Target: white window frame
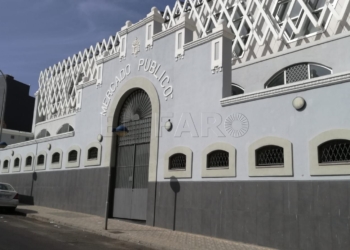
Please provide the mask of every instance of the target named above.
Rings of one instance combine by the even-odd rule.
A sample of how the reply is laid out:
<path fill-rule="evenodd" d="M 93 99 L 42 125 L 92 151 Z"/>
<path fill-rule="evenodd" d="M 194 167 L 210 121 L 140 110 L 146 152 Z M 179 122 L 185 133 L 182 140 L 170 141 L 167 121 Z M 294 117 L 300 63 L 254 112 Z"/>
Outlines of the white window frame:
<path fill-rule="evenodd" d="M 80 167 L 80 163 L 81 149 L 79 146 L 71 146 L 68 150 L 66 156 L 66 168 L 76 168 Z M 69 153 L 74 150 L 77 151 L 77 161 L 75 162 L 69 162 Z"/>
<path fill-rule="evenodd" d="M 169 179 L 173 177 L 181 179 L 184 178 L 192 178 L 192 160 L 193 154 L 191 149 L 187 147 L 179 146 L 168 151 L 164 156 L 164 179 Z M 186 168 L 183 170 L 171 170 L 169 165 L 169 161 L 171 156 L 175 155 L 176 154 L 184 154 L 186 157 Z"/>
<path fill-rule="evenodd" d="M 318 147 L 322 144 L 331 140 L 337 140 L 339 139 L 350 140 L 350 129 L 335 129 L 333 130 L 326 131 L 320 134 L 315 137 L 309 142 L 310 162 L 310 176 L 322 176 L 345 175 L 350 175 L 350 163 L 334 163 L 326 164 L 318 162 Z"/>
<path fill-rule="evenodd" d="M 217 178 L 232 177 L 236 177 L 236 149 L 230 144 L 222 142 L 218 142 L 210 145 L 203 150 L 202 155 L 202 178 Z M 209 154 L 217 150 L 221 150 L 227 152 L 229 155 L 229 166 L 226 168 L 208 168 L 208 164 L 207 160 Z"/>
<path fill-rule="evenodd" d="M 34 154 L 32 153 L 28 153 L 25 158 L 24 162 L 23 166 L 24 164 L 24 171 L 32 171 L 33 169 L 35 158 Z M 28 157 L 32 157 L 31 165 L 30 166 L 26 166 L 26 162 Z"/>
<path fill-rule="evenodd" d="M 268 136 L 258 140 L 250 145 L 248 149 L 249 177 L 264 177 L 285 176 L 293 176 L 293 164 L 292 147 L 292 143 L 288 140 L 278 137 Z M 271 145 L 282 147 L 284 152 L 284 163 L 282 167 L 282 165 L 276 166 L 268 166 L 265 167 L 256 165 L 256 150 L 261 149 L 259 148 Z"/>
<path fill-rule="evenodd" d="M 275 87 L 282 86 L 290 84 L 298 83 L 299 82 L 308 80 L 313 79 L 312 77 L 311 79 L 311 74 L 310 65 L 313 65 L 324 68 L 330 71 L 330 75 L 333 74 L 333 70 L 330 68 L 326 66 L 316 63 L 311 63 L 305 62 L 307 63 L 299 63 L 290 65 L 279 71 L 265 84 L 265 89 L 270 88 L 274 88 L 272 87 L 268 87 L 270 83 L 271 84 L 283 71 L 284 79 L 284 83 L 283 85 L 273 86 Z M 294 66 L 301 65 L 303 64 L 307 64 L 308 70 L 308 79 L 303 80 L 291 83 L 286 83 L 286 74 L 287 68 Z M 315 78 L 317 77 L 313 77 Z"/>
<path fill-rule="evenodd" d="M 93 166 L 97 166 L 101 165 L 102 145 L 98 142 L 92 142 L 86 147 L 85 154 L 85 159 L 84 166 L 87 167 Z M 88 152 L 91 147 L 96 147 L 98 150 L 98 154 L 97 159 L 88 160 Z"/>
<path fill-rule="evenodd" d="M 52 151 L 50 155 L 50 169 L 61 169 L 62 167 L 62 163 L 63 153 L 61 149 L 56 149 Z M 58 163 L 52 163 L 53 154 L 58 153 L 60 157 Z"/>
<path fill-rule="evenodd" d="M 8 156 L 7 156 L 3 158 L 1 162 L 1 173 L 10 173 L 11 162 L 11 158 Z M 7 169 L 4 169 L 4 163 L 7 159 L 8 163 L 8 165 Z"/>
<path fill-rule="evenodd" d="M 47 159 L 47 155 L 46 151 L 40 151 L 35 158 L 35 171 L 41 171 L 46 170 Z M 38 159 L 40 155 L 43 155 L 44 157 L 44 164 L 42 165 L 38 165 Z"/>
<path fill-rule="evenodd" d="M 11 165 L 12 169 L 12 172 L 20 172 L 21 170 L 22 158 L 20 154 L 17 154 L 13 156 L 13 160 Z M 18 157 L 19 161 L 19 166 L 17 167 L 15 167 L 15 161 Z"/>

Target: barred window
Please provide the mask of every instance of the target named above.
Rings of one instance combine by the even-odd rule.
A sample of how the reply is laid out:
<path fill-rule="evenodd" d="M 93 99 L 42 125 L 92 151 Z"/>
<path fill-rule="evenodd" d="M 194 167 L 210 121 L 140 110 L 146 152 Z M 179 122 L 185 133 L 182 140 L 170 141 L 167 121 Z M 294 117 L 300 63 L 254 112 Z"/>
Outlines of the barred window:
<path fill-rule="evenodd" d="M 60 161 L 60 153 L 57 152 L 53 154 L 52 157 L 52 162 L 50 162 L 54 164 L 55 163 L 59 163 Z"/>
<path fill-rule="evenodd" d="M 16 158 L 14 162 L 14 167 L 19 167 L 20 163 L 20 159 L 18 158 Z"/>
<path fill-rule="evenodd" d="M 57 134 L 61 134 L 70 132 L 74 131 L 73 127 L 67 123 L 68 124 L 63 124 L 58 131 Z"/>
<path fill-rule="evenodd" d="M 31 166 L 32 164 L 32 158 L 33 157 L 29 156 L 26 158 L 26 162 L 25 166 Z"/>
<path fill-rule="evenodd" d="M 68 157 L 68 162 L 75 162 L 77 161 L 78 153 L 76 150 L 73 150 L 69 152 Z"/>
<path fill-rule="evenodd" d="M 340 163 L 350 163 L 350 141 L 348 140 L 332 140 L 324 143 L 319 146 L 318 147 L 318 159 L 320 164 L 333 163 L 333 164 Z"/>
<path fill-rule="evenodd" d="M 44 155 L 39 155 L 37 162 L 37 165 L 44 165 L 45 159 Z"/>
<path fill-rule="evenodd" d="M 273 145 L 269 145 L 260 148 L 256 150 L 256 166 L 262 166 L 260 167 L 268 166 L 283 165 L 284 163 L 284 152 L 283 148 L 278 146 Z"/>
<path fill-rule="evenodd" d="M 265 87 L 268 88 L 279 86 L 292 83 L 323 76 L 332 74 L 332 73 L 331 69 L 321 65 L 308 63 L 303 63 L 301 64 L 297 64 L 286 68 L 279 72 L 269 80 Z"/>
<path fill-rule="evenodd" d="M 98 157 L 98 149 L 95 147 L 93 147 L 89 149 L 88 152 L 88 160 L 96 160 Z"/>
<path fill-rule="evenodd" d="M 39 134 L 37 135 L 36 139 L 38 139 L 48 137 L 50 136 L 50 134 L 46 129 L 42 129 L 44 130 L 41 130 Z"/>
<path fill-rule="evenodd" d="M 229 153 L 225 151 L 221 150 L 217 150 L 212 152 L 207 155 L 207 168 L 228 168 L 229 166 Z"/>
<path fill-rule="evenodd" d="M 172 170 L 185 170 L 186 168 L 186 155 L 184 154 L 178 153 L 180 154 L 175 154 L 169 158 L 169 169 Z"/>
<path fill-rule="evenodd" d="M 9 161 L 7 160 L 4 161 L 4 166 L 3 167 L 4 169 L 8 169 Z"/>

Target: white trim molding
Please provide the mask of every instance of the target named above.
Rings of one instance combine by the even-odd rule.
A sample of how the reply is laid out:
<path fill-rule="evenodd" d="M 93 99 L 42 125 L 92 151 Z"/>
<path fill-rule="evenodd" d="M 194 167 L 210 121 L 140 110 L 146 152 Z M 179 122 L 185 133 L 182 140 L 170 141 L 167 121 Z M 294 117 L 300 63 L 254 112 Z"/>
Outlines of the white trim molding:
<path fill-rule="evenodd" d="M 164 156 L 164 177 L 165 179 L 169 179 L 173 177 L 178 178 L 192 178 L 192 160 L 193 154 L 191 149 L 187 147 L 179 146 L 168 151 Z M 186 166 L 185 170 L 170 170 L 169 167 L 169 161 L 171 156 L 175 155 L 176 154 L 184 154 L 186 157 Z"/>
<path fill-rule="evenodd" d="M 56 149 L 52 151 L 50 157 L 50 169 L 61 169 L 62 167 L 62 165 L 63 153 L 61 149 Z M 59 155 L 59 162 L 57 163 L 52 163 L 53 154 L 54 155 L 56 153 L 60 154 Z"/>
<path fill-rule="evenodd" d="M 249 174 L 250 177 L 258 177 L 279 176 L 293 176 L 293 168 L 292 147 L 292 143 L 285 139 L 277 137 L 270 136 L 259 139 L 248 147 Z M 278 146 L 283 148 L 284 158 L 284 164 L 276 166 L 267 166 L 265 167 L 257 166 L 256 161 L 256 150 L 265 146 L 270 146 L 268 145 L 274 146 Z"/>
<path fill-rule="evenodd" d="M 230 144 L 222 142 L 218 142 L 210 145 L 202 151 L 202 177 L 204 178 L 219 177 L 236 177 L 236 149 Z M 226 168 L 208 168 L 208 155 L 209 153 L 219 150 L 226 151 L 229 155 L 229 166 Z"/>
<path fill-rule="evenodd" d="M 328 141 L 335 140 L 339 139 L 350 140 L 350 129 L 333 129 L 335 130 L 330 130 L 322 133 L 313 138 L 309 143 L 310 161 L 310 176 L 321 176 L 344 175 L 350 175 L 350 162 L 342 164 L 343 163 L 337 164 L 320 164 L 318 159 L 318 147 L 322 144 Z"/>
<path fill-rule="evenodd" d="M 47 155 L 46 151 L 40 151 L 36 157 L 35 160 L 35 171 L 37 171 L 46 170 L 47 156 Z M 40 165 L 38 165 L 38 159 L 40 155 L 43 155 L 44 157 L 44 164 Z"/>
<path fill-rule="evenodd" d="M 20 172 L 21 170 L 22 158 L 20 154 L 16 154 L 13 156 L 13 160 L 11 165 L 12 171 L 10 172 Z M 15 162 L 15 161 L 18 157 L 19 161 L 19 166 L 17 167 L 14 166 Z"/>
<path fill-rule="evenodd" d="M 81 165 L 80 164 L 81 148 L 78 146 L 71 146 L 68 150 L 66 156 L 66 168 L 77 168 Z M 69 162 L 69 155 L 72 150 L 73 152 L 73 150 L 77 151 L 77 161 L 73 162 Z"/>
<path fill-rule="evenodd" d="M 3 158 L 1 164 L 1 173 L 9 173 L 10 171 L 11 162 L 11 158 L 8 156 L 7 156 Z M 8 163 L 8 165 L 7 169 L 4 169 L 4 163 L 7 159 Z"/>
<path fill-rule="evenodd" d="M 92 142 L 86 147 L 85 154 L 85 159 L 84 166 L 86 167 L 93 166 L 97 166 L 101 165 L 102 145 L 98 142 Z M 89 149 L 94 148 L 92 147 L 96 147 L 98 150 L 98 154 L 96 159 L 89 160 L 88 157 L 88 153 Z"/>
<path fill-rule="evenodd" d="M 34 154 L 32 153 L 28 153 L 25 158 L 24 161 L 24 165 L 23 163 L 24 167 L 24 171 L 26 172 L 27 171 L 32 171 L 33 169 L 35 158 Z M 26 166 L 26 162 L 28 157 L 32 157 L 31 165 L 30 166 Z"/>
<path fill-rule="evenodd" d="M 223 107 L 240 103 L 248 102 L 266 98 L 268 98 L 298 92 L 304 91 L 317 88 L 329 86 L 346 82 L 350 81 L 350 72 L 348 71 L 344 73 L 335 74 L 322 77 L 319 77 L 295 83 L 286 84 L 286 85 L 269 88 L 259 91 L 249 93 L 225 98 L 221 99 L 220 103 Z"/>

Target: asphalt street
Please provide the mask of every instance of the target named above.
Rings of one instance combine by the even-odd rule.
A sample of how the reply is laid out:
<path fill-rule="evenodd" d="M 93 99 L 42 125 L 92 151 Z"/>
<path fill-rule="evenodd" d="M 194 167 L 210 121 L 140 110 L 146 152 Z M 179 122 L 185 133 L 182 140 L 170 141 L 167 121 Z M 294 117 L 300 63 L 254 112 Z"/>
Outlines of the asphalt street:
<path fill-rule="evenodd" d="M 47 222 L 42 222 L 32 219 L 26 217 L 16 213 L 8 213 L 0 212 L 0 250 L 71 250 L 97 250 L 109 250 L 113 249 L 124 250 L 146 250 L 151 249 L 146 247 L 101 236 Z"/>

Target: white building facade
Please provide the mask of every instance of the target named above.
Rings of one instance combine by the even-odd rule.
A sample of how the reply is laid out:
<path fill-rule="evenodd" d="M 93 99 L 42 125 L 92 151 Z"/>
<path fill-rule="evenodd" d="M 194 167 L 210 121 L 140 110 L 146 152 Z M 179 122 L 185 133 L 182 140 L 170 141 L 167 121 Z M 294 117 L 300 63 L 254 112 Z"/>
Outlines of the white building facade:
<path fill-rule="evenodd" d="M 0 180 L 12 183 L 21 194 L 33 198 L 34 204 L 104 216 L 109 201 L 109 217 L 142 220 L 150 225 L 281 249 L 349 249 L 350 183 L 350 117 L 346 114 L 350 103 L 350 35 L 349 0 L 265 0 L 221 0 L 209 1 L 187 0 L 182 3 L 177 1 L 173 9 L 167 7 L 163 14 L 154 7 L 144 20 L 134 24 L 128 21 L 116 35 L 40 73 L 33 126 L 35 140 L 10 145 L 0 150 L 1 170 Z M 124 136 L 117 135 L 113 130 L 127 127 L 128 133 Z"/>

